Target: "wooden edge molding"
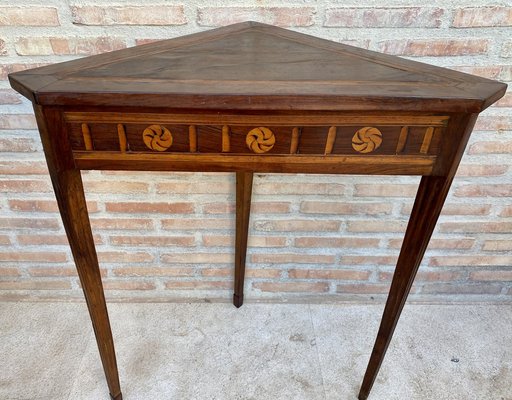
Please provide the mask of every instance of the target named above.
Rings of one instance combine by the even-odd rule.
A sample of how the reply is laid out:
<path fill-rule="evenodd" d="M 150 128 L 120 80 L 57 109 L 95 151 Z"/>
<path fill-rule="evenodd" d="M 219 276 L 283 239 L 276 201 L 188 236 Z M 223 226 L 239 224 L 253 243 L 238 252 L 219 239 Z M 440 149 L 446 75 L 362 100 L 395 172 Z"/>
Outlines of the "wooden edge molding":
<path fill-rule="evenodd" d="M 378 174 L 391 175 L 431 175 L 436 158 L 435 156 L 366 156 L 362 155 L 344 156 L 332 155 L 328 157 L 318 156 L 296 155 L 292 157 L 288 155 L 267 155 L 266 156 L 239 154 L 172 154 L 162 153 L 158 154 L 141 152 L 125 153 L 101 151 L 73 151 L 76 168 L 84 170 L 96 169 L 165 171 L 228 172 L 242 171 L 288 173 Z"/>
<path fill-rule="evenodd" d="M 179 124 L 196 125 L 200 124 L 213 125 L 231 125 L 235 126 L 252 125 L 266 126 L 270 125 L 291 126 L 312 126 L 316 125 L 339 126 L 360 125 L 387 125 L 428 126 L 446 126 L 449 116 L 397 115 L 364 115 L 358 114 L 320 115 L 253 115 L 177 114 L 102 112 L 64 112 L 64 120 L 69 123 L 144 123 L 148 121 L 163 124 Z"/>

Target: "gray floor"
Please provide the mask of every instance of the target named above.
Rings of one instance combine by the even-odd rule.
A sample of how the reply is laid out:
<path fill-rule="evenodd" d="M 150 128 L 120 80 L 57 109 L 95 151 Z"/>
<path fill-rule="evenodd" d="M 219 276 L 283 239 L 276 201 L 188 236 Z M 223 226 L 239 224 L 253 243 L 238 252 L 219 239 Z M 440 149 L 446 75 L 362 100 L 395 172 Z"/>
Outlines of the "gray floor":
<path fill-rule="evenodd" d="M 382 305 L 245 304 L 239 311 L 229 304 L 124 304 L 109 304 L 119 363 L 121 383 L 125 400 L 158 399 L 242 400 L 257 399 L 355 399 L 367 362 L 382 310 Z M 370 400 L 415 399 L 485 399 L 512 400 L 512 305 L 407 305 L 371 395 Z M 6 303 L 0 303 L 0 399 L 78 399 L 100 400 L 109 398 L 85 305 L 81 303 Z"/>

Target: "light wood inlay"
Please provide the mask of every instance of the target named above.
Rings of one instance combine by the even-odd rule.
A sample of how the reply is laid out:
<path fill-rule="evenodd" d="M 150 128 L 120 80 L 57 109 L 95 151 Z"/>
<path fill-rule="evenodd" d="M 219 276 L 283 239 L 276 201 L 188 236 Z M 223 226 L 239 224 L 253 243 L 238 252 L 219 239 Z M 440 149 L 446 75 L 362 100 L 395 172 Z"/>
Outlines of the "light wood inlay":
<path fill-rule="evenodd" d="M 336 139 L 337 128 L 335 126 L 331 126 L 329 129 L 325 148 L 325 154 L 331 154 L 333 149 L 334 143 Z"/>
<path fill-rule="evenodd" d="M 222 128 L 222 152 L 230 152 L 230 131 L 229 126 L 225 125 Z"/>
<path fill-rule="evenodd" d="M 292 130 L 292 134 L 290 148 L 290 154 L 296 154 L 298 149 L 300 131 L 298 127 L 294 127 Z"/>
<path fill-rule="evenodd" d="M 172 146 L 173 140 L 172 134 L 166 127 L 159 125 L 152 125 L 143 130 L 143 140 L 146 146 L 151 149 L 159 152 L 165 151 Z"/>
<path fill-rule="evenodd" d="M 93 144 L 91 135 L 90 130 L 88 124 L 84 123 L 82 123 L 81 127 L 84 141 L 85 149 L 88 150 L 93 150 Z"/>
<path fill-rule="evenodd" d="M 189 128 L 189 142 L 190 152 L 197 152 L 197 133 L 196 126 L 194 125 L 190 125 Z"/>
<path fill-rule="evenodd" d="M 269 129 L 265 127 L 259 127 L 253 129 L 247 134 L 246 139 L 246 143 L 249 149 L 250 149 L 255 153 L 264 153 L 270 151 L 273 147 L 275 143 L 275 137 L 273 132 Z"/>
<path fill-rule="evenodd" d="M 127 150 L 128 144 L 127 146 L 127 141 L 125 129 L 123 124 L 118 124 L 117 127 L 118 131 L 119 143 L 120 151 L 122 152 L 126 152 Z"/>
<path fill-rule="evenodd" d="M 362 153 L 369 153 L 379 148 L 382 142 L 382 134 L 377 128 L 373 127 L 365 127 L 356 131 L 352 139 L 352 146 L 357 152 Z"/>
<path fill-rule="evenodd" d="M 428 127 L 426 130 L 426 131 L 422 145 L 420 151 L 420 153 L 425 154 L 427 154 L 429 150 L 433 135 L 434 131 L 434 127 Z"/>
<path fill-rule="evenodd" d="M 407 141 L 408 134 L 409 130 L 408 126 L 403 126 L 401 129 L 401 130 L 397 146 L 396 150 L 396 154 L 398 154 L 402 152 L 404 148 Z"/>

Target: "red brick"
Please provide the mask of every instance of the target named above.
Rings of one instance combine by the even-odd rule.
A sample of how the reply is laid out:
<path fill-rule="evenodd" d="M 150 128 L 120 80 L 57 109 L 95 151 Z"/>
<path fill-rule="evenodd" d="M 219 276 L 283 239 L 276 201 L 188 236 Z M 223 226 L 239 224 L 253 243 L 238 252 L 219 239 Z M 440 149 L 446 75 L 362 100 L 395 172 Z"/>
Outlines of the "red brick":
<path fill-rule="evenodd" d="M 9 201 L 9 205 L 10 209 L 16 211 L 39 212 L 58 212 L 58 208 L 57 204 L 55 200 L 24 200 L 14 199 Z M 89 213 L 93 213 L 98 212 L 98 204 L 94 201 L 87 202 L 87 206 Z"/>
<path fill-rule="evenodd" d="M 162 40 L 166 40 L 163 38 L 139 38 L 134 40 L 137 46 L 142 45 L 153 43 Z"/>
<path fill-rule="evenodd" d="M 68 240 L 65 234 L 59 235 L 54 235 L 39 233 L 35 234 L 17 234 L 17 240 L 19 244 L 32 246 L 39 245 L 46 245 L 44 246 L 55 245 L 59 246 L 62 245 L 68 245 Z M 99 235 L 93 235 L 94 241 L 96 245 L 104 243 Z"/>
<path fill-rule="evenodd" d="M 512 107 L 512 93 L 506 93 L 498 102 L 494 104 L 494 106 L 499 107 Z"/>
<path fill-rule="evenodd" d="M 336 293 L 353 294 L 369 294 L 367 295 L 376 294 L 387 294 L 389 291 L 389 284 L 338 284 L 336 287 Z"/>
<path fill-rule="evenodd" d="M 506 116 L 491 116 L 485 115 L 487 116 L 479 116 L 475 125 L 474 130 L 479 131 L 489 131 L 512 130 L 512 117 Z"/>
<path fill-rule="evenodd" d="M 274 202 L 268 201 L 270 202 L 255 202 L 251 204 L 251 213 L 258 214 L 267 214 L 288 213 L 290 210 L 290 202 Z"/>
<path fill-rule="evenodd" d="M 0 192 L 9 192 L 11 193 L 16 192 L 20 193 L 29 192 L 51 192 L 52 190 L 51 184 L 46 180 L 22 180 L 15 179 L 11 180 L 6 180 L 0 181 Z"/>
<path fill-rule="evenodd" d="M 488 294 L 499 294 L 501 291 L 501 287 L 495 285 L 489 284 L 463 284 L 448 283 L 444 284 L 431 284 L 423 286 L 421 292 L 427 294 L 451 294 L 455 295 Z"/>
<path fill-rule="evenodd" d="M 7 276 L 12 277 L 16 277 L 21 275 L 18 268 L 4 267 L 0 267 L 0 277 L 5 277 Z"/>
<path fill-rule="evenodd" d="M 450 203 L 443 206 L 442 215 L 488 215 L 492 206 L 488 204 L 456 204 Z M 412 204 L 407 204 L 402 207 L 401 213 L 405 215 L 410 215 L 412 210 Z"/>
<path fill-rule="evenodd" d="M 246 272 L 246 277 L 253 278 L 279 278 L 281 275 L 281 269 L 259 269 L 249 268 Z M 207 277 L 232 277 L 234 274 L 234 270 L 231 266 L 231 268 L 207 268 L 201 269 L 201 275 Z"/>
<path fill-rule="evenodd" d="M 11 243 L 9 236 L 5 235 L 0 235 L 0 245 L 10 245 Z"/>
<path fill-rule="evenodd" d="M 60 221 L 54 218 L 0 218 L 0 228 L 6 229 L 28 228 L 33 229 L 57 229 L 61 226 Z"/>
<path fill-rule="evenodd" d="M 154 277 L 167 276 L 191 276 L 195 273 L 193 268 L 170 268 L 154 267 L 144 266 L 142 267 L 128 267 L 114 268 L 112 271 L 115 276 L 123 277 L 130 276 L 150 276 Z"/>
<path fill-rule="evenodd" d="M 484 27 L 507 26 L 512 26 L 512 7 L 490 6 L 492 7 L 473 7 L 456 9 L 455 12 L 452 24 L 453 27 L 461 28 L 468 27 Z"/>
<path fill-rule="evenodd" d="M 162 246 L 195 246 L 195 238 L 192 236 L 143 236 L 137 235 L 139 236 L 110 236 L 110 243 L 113 245 L 120 245 L 143 246 L 153 246 L 157 247 Z"/>
<path fill-rule="evenodd" d="M 462 233 L 508 233 L 512 231 L 512 222 L 489 222 L 476 221 L 472 222 L 444 222 L 439 224 L 439 232 Z"/>
<path fill-rule="evenodd" d="M 475 238 L 447 239 L 439 239 L 435 238 L 430 240 L 428 247 L 428 249 L 449 249 L 464 250 L 471 249 L 475 242 Z M 389 248 L 393 248 L 400 249 L 402 245 L 403 239 L 390 239 L 388 246 Z"/>
<path fill-rule="evenodd" d="M 17 63 L 15 64 L 1 64 L 0 67 L 0 79 L 4 79 L 3 80 L 7 79 L 8 74 L 28 69 L 36 68 L 41 66 L 48 65 L 47 63 L 43 63 L 21 64 Z"/>
<path fill-rule="evenodd" d="M 502 271 L 494 271 L 490 270 L 488 271 L 476 271 L 470 273 L 470 279 L 476 281 L 506 281 L 504 282 L 512 281 L 512 270 Z"/>
<path fill-rule="evenodd" d="M 234 193 L 235 188 L 233 183 L 229 182 L 199 182 L 195 183 L 173 182 L 165 182 L 156 184 L 156 189 L 157 193 L 164 194 L 170 193 L 174 194 L 178 193 L 183 194 L 225 194 Z"/>
<path fill-rule="evenodd" d="M 153 229 L 153 221 L 146 219 L 141 219 L 129 218 L 125 219 L 113 218 L 95 218 L 91 220 L 91 225 L 93 229 L 108 230 L 144 230 Z"/>
<path fill-rule="evenodd" d="M 297 237 L 294 243 L 296 247 L 321 248 L 369 248 L 378 247 L 380 239 L 372 238 L 346 237 Z"/>
<path fill-rule="evenodd" d="M 440 8 L 405 7 L 401 8 L 344 8 L 331 8 L 326 10 L 324 26 L 333 27 L 368 28 L 405 28 L 412 27 L 439 28 L 441 24 L 441 18 L 444 14 L 444 10 Z"/>
<path fill-rule="evenodd" d="M 512 215 L 512 205 L 508 205 L 510 206 L 505 206 L 499 215 L 502 217 L 511 217 Z"/>
<path fill-rule="evenodd" d="M 255 183 L 253 193 L 260 195 L 305 195 L 309 194 L 316 195 L 343 195 L 345 191 L 344 185 L 327 183 L 291 183 L 281 182 L 277 183 L 273 182 Z"/>
<path fill-rule="evenodd" d="M 347 224 L 347 231 L 352 232 L 374 232 L 378 233 L 393 232 L 404 232 L 408 223 L 404 221 L 400 221 L 392 220 L 394 221 L 378 220 L 370 220 L 368 221 L 349 221 Z"/>
<path fill-rule="evenodd" d="M 472 255 L 464 256 L 441 256 L 431 257 L 428 265 L 436 267 L 441 266 L 443 267 L 448 266 L 508 266 L 512 265 L 512 256 L 488 256 Z"/>
<path fill-rule="evenodd" d="M 489 46 L 489 39 L 399 39 L 397 40 L 387 40 L 379 43 L 379 50 L 385 53 L 397 55 L 416 56 L 458 56 L 471 55 L 486 54 Z"/>
<path fill-rule="evenodd" d="M 284 254 L 281 253 L 277 254 L 252 254 L 251 259 L 252 263 L 260 263 L 267 264 L 265 263 L 280 264 L 286 264 L 290 263 L 295 264 L 330 264 L 335 262 L 335 256 L 329 255 L 319 255 L 297 254 Z"/>
<path fill-rule="evenodd" d="M 290 293 L 295 292 L 311 293 L 313 292 L 317 293 L 329 291 L 329 284 L 322 282 L 257 282 L 253 282 L 252 287 L 263 292 L 286 292 Z"/>
<path fill-rule="evenodd" d="M 320 220 L 262 220 L 254 222 L 254 229 L 258 231 L 272 232 L 273 231 L 285 232 L 292 231 L 290 232 L 299 231 L 317 231 L 321 232 L 328 231 L 332 231 L 336 232 L 339 231 L 340 225 L 340 221 Z"/>
<path fill-rule="evenodd" d="M 56 277 L 54 276 L 63 277 L 78 277 L 77 271 L 75 267 L 37 267 L 35 268 L 29 268 L 28 271 L 30 276 L 39 277 Z"/>
<path fill-rule="evenodd" d="M 10 89 L 0 89 L 0 105 L 11 105 L 18 104 L 22 103 L 20 95 L 17 94 L 14 90 Z"/>
<path fill-rule="evenodd" d="M 370 272 L 366 271 L 342 270 L 337 269 L 325 270 L 303 269 L 290 269 L 288 272 L 288 276 L 293 279 L 322 279 L 345 280 L 366 280 L 370 277 Z"/>
<path fill-rule="evenodd" d="M 491 79 L 508 80 L 512 79 L 512 65 L 487 65 L 485 66 L 451 66 L 450 69 L 454 69 L 463 72 L 480 76 L 486 78 Z M 482 117 L 479 117 L 479 120 L 485 117 L 494 118 L 491 116 L 486 116 Z"/>
<path fill-rule="evenodd" d="M 177 230 L 181 229 L 184 230 L 232 230 L 235 226 L 235 219 L 222 219 L 218 218 L 214 219 L 202 219 L 182 218 L 180 219 L 165 219 L 161 220 L 162 225 L 162 229 Z"/>
<path fill-rule="evenodd" d="M 376 197 L 413 197 L 417 194 L 418 185 L 400 184 L 355 184 L 355 196 Z"/>
<path fill-rule="evenodd" d="M 398 257 L 398 255 L 394 256 L 342 256 L 339 263 L 343 265 L 369 265 L 373 266 L 378 265 L 395 265 Z"/>
<path fill-rule="evenodd" d="M 84 187 L 86 192 L 95 193 L 148 193 L 149 184 L 142 182 L 134 182 L 112 181 L 89 181 L 85 180 L 84 183 Z"/>
<path fill-rule="evenodd" d="M 380 203 L 358 203 L 336 202 L 310 201 L 303 201 L 300 206 L 300 212 L 308 214 L 326 214 L 333 215 L 331 214 L 351 215 L 355 214 L 372 215 L 390 214 L 392 210 L 392 204 Z"/>
<path fill-rule="evenodd" d="M 0 152 L 33 152 L 38 151 L 34 141 L 32 139 L 24 138 L 0 138 Z"/>
<path fill-rule="evenodd" d="M 197 253 L 183 254 L 173 253 L 171 254 L 162 254 L 161 258 L 162 262 L 172 264 L 222 264 L 233 263 L 234 259 L 234 254 L 216 253 Z"/>
<path fill-rule="evenodd" d="M 169 281 L 164 284 L 167 289 L 181 289 L 185 290 L 189 289 L 204 290 L 227 290 L 232 289 L 233 285 L 231 281 Z"/>
<path fill-rule="evenodd" d="M 35 162 L 13 161 L 0 161 L 0 175 L 48 175 L 48 168 L 44 162 Z"/>
<path fill-rule="evenodd" d="M 100 262 L 117 263 L 149 262 L 154 260 L 154 256 L 146 252 L 128 252 L 124 251 L 120 252 L 108 251 L 98 252 L 98 258 Z"/>
<path fill-rule="evenodd" d="M 218 202 L 214 203 L 208 203 L 203 205 L 202 208 L 202 212 L 205 214 L 233 214 L 235 211 L 235 203 L 231 202 Z"/>
<path fill-rule="evenodd" d="M 198 9 L 198 14 L 197 23 L 201 26 L 222 26 L 249 20 L 253 20 L 267 23 L 273 25 L 286 27 L 295 26 L 310 26 L 314 24 L 314 15 L 316 11 L 314 7 L 270 7 L 260 6 L 258 7 L 203 7 Z"/>
<path fill-rule="evenodd" d="M 461 279 L 464 275 L 460 272 L 444 271 L 419 271 L 416 276 L 415 281 L 442 281 L 446 282 L 449 281 L 453 281 Z M 391 281 L 393 274 L 392 272 L 379 272 L 379 281 Z"/>
<path fill-rule="evenodd" d="M 32 130 L 37 129 L 37 126 L 35 118 L 32 114 L 0 114 L 0 129 L 19 130 Z"/>
<path fill-rule="evenodd" d="M 150 282 L 139 281 L 129 280 L 125 281 L 123 280 L 103 280 L 103 286 L 104 290 L 152 290 L 156 289 L 155 283 Z"/>
<path fill-rule="evenodd" d="M 74 38 L 54 37 L 24 37 L 18 39 L 15 43 L 15 50 L 18 55 L 90 55 L 112 51 L 126 48 L 126 43 L 124 39 L 113 37 L 100 37 L 90 38 L 78 37 Z"/>
<path fill-rule="evenodd" d="M 60 26 L 57 9 L 53 7 L 42 7 L 33 5 L 28 7 L 0 7 L 0 26 Z"/>
<path fill-rule="evenodd" d="M 11 252 L 0 252 L 0 261 L 32 262 L 52 263 L 59 262 L 63 262 L 67 261 L 67 257 L 66 253 L 56 252 L 36 252 L 15 251 Z"/>
<path fill-rule="evenodd" d="M 487 251 L 511 251 L 512 249 L 512 240 L 486 240 L 482 246 L 482 250 Z"/>
<path fill-rule="evenodd" d="M 154 202 L 156 203 L 138 202 L 105 202 L 106 211 L 110 212 L 131 213 L 154 213 L 177 214 L 186 214 L 194 212 L 194 203 L 178 202 L 174 203 Z"/>
<path fill-rule="evenodd" d="M 471 145 L 469 149 L 468 154 L 508 154 L 512 153 L 512 141 L 489 141 L 485 142 L 478 142 Z"/>
<path fill-rule="evenodd" d="M 504 58 L 511 58 L 512 56 L 512 40 L 509 40 L 504 42 L 501 49 L 500 56 Z"/>
<path fill-rule="evenodd" d="M 495 165 L 473 164 L 470 165 L 466 164 L 460 166 L 457 171 L 457 177 L 478 176 L 499 176 L 505 174 L 508 170 L 508 165 Z"/>
<path fill-rule="evenodd" d="M 41 280 L 35 280 L 23 281 L 17 280 L 19 281 L 0 281 L 0 290 L 60 290 L 71 289 L 71 285 L 69 281 L 61 281 L 51 280 L 47 281 Z"/>
<path fill-rule="evenodd" d="M 248 241 L 248 247 L 284 247 L 286 244 L 286 237 L 264 236 L 249 236 Z M 203 245 L 209 247 L 232 247 L 235 243 L 235 239 L 234 235 L 204 235 L 202 239 L 203 239 Z"/>
<path fill-rule="evenodd" d="M 469 185 L 459 186 L 455 191 L 454 195 L 458 197 L 507 197 L 512 196 L 512 185 L 501 184 L 491 185 L 484 185 L 481 184 L 477 185 Z"/>
<path fill-rule="evenodd" d="M 159 25 L 163 26 L 174 25 L 182 25 L 188 23 L 184 13 L 184 7 L 181 5 L 160 5 L 130 6 L 126 5 L 122 6 L 94 6 L 71 6 L 73 24 L 82 25 Z"/>

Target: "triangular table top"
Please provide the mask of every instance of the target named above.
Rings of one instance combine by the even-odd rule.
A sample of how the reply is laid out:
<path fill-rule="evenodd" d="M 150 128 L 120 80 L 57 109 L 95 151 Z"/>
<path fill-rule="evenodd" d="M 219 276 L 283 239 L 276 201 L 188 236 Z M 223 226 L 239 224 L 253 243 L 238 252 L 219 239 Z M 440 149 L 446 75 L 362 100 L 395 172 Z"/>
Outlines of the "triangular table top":
<path fill-rule="evenodd" d="M 479 112 L 503 95 L 506 85 L 483 78 L 333 42 L 272 26 L 253 22 L 246 22 L 222 28 L 35 69 L 9 75 L 12 86 L 36 103 L 44 105 L 92 105 L 200 108 L 315 110 L 411 110 Z"/>

